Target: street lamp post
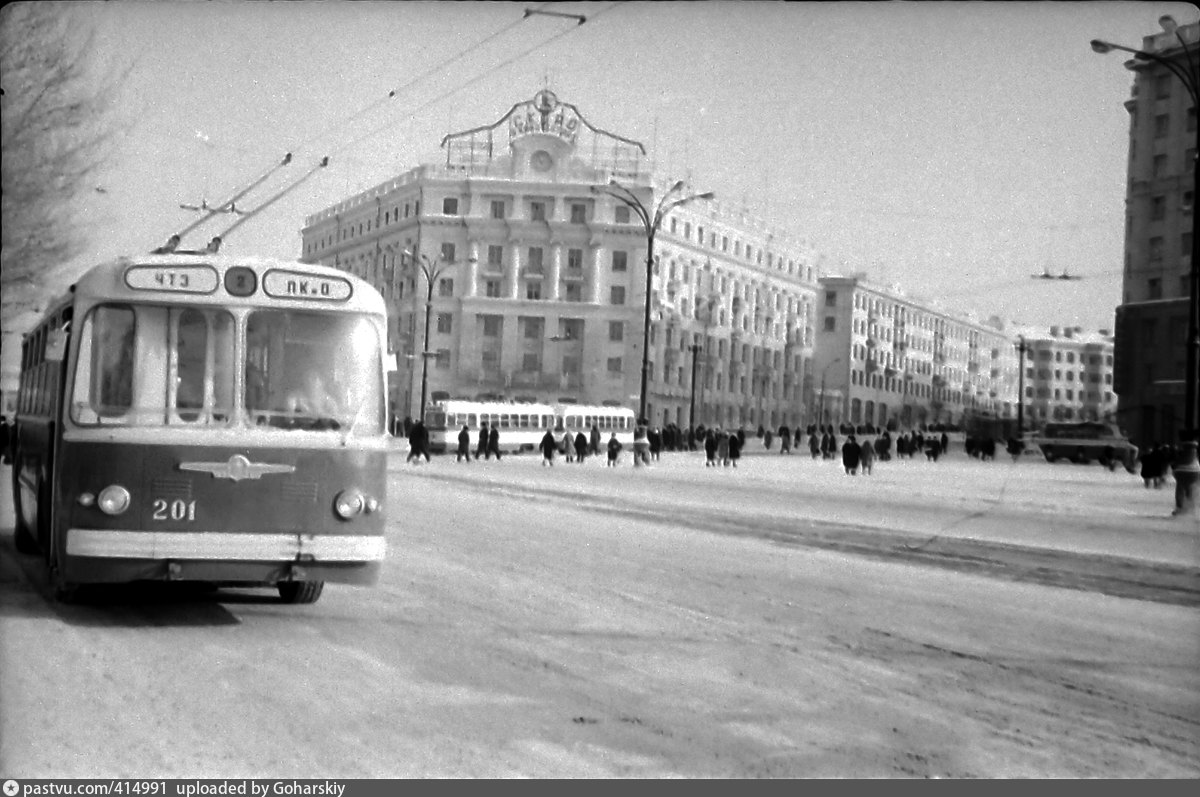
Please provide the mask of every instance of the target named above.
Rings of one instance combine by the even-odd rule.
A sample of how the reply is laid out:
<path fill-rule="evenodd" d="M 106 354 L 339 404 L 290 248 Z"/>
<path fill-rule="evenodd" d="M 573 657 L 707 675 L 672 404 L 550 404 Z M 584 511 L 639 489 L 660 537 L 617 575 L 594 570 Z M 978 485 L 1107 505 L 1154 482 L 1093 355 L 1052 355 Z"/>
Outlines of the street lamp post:
<path fill-rule="evenodd" d="M 826 389 L 826 375 L 829 368 L 842 361 L 840 356 L 824 366 L 821 376 L 821 386 L 818 413 L 818 426 L 822 428 L 825 424 L 824 414 L 824 405 Z"/>
<path fill-rule="evenodd" d="M 695 427 L 695 400 L 696 386 L 697 354 L 703 347 L 698 343 L 694 343 L 688 346 L 688 348 L 692 355 L 691 383 L 689 413 L 689 438 L 694 435 Z"/>
<path fill-rule="evenodd" d="M 423 421 L 427 402 L 427 379 L 428 361 L 431 356 L 436 356 L 436 352 L 431 352 L 428 347 L 430 330 L 432 300 L 435 283 L 438 278 L 452 263 L 440 260 L 432 261 L 425 255 L 407 251 L 402 254 L 407 257 L 419 267 L 427 282 L 427 293 L 425 305 L 424 333 L 422 350 L 420 355 L 422 362 L 421 397 L 419 408 L 419 419 Z"/>
<path fill-rule="evenodd" d="M 644 227 L 647 239 L 644 316 L 643 321 L 643 343 L 638 422 L 646 422 L 649 366 L 649 339 L 652 281 L 654 266 L 654 246 L 655 238 L 665 216 L 676 208 L 697 200 L 708 200 L 714 198 L 714 192 L 707 192 L 671 199 L 685 187 L 684 181 L 678 181 L 664 193 L 652 214 L 632 191 L 615 180 L 611 180 L 607 186 L 591 186 L 591 192 L 610 195 L 636 212 Z"/>
<path fill-rule="evenodd" d="M 1174 466 L 1176 489 L 1174 515 L 1193 514 L 1197 511 L 1196 484 L 1200 477 L 1200 462 L 1197 458 L 1197 438 L 1200 433 L 1197 416 L 1197 382 L 1200 378 L 1200 205 L 1193 197 L 1192 208 L 1192 250 L 1190 256 L 1190 281 L 1186 351 L 1184 425 L 1180 438 L 1180 454 Z M 1132 53 L 1137 60 L 1156 62 L 1171 71 L 1183 84 L 1191 97 L 1193 112 L 1200 104 L 1200 60 L 1194 57 L 1179 31 L 1174 19 L 1165 15 L 1158 20 L 1166 34 L 1175 33 L 1186 59 L 1186 67 L 1156 54 L 1099 40 L 1091 40 L 1091 47 L 1095 52 L 1103 54 L 1116 50 Z M 1193 190 L 1200 187 L 1200 126 L 1197 126 L 1195 155 L 1193 159 Z"/>
<path fill-rule="evenodd" d="M 1018 389 L 1017 422 L 1017 439 L 1022 440 L 1024 429 L 1023 421 L 1024 417 L 1024 382 L 1025 368 L 1024 364 L 1025 354 L 1028 348 L 1024 335 L 1018 335 L 1019 342 L 1017 346 L 1019 354 Z"/>

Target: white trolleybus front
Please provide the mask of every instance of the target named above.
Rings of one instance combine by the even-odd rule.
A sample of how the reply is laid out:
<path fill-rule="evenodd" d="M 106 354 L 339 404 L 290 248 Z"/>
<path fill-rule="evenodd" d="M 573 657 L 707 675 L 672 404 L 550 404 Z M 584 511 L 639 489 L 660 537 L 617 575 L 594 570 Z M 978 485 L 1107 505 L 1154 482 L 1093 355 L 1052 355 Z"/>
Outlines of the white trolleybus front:
<path fill-rule="evenodd" d="M 69 600 L 84 583 L 178 580 L 276 588 L 285 602 L 308 603 L 318 600 L 325 582 L 375 584 L 385 555 L 384 519 L 387 442 L 385 431 L 385 307 L 381 295 L 367 283 L 335 269 L 295 262 L 202 253 L 170 253 L 118 259 L 90 270 L 51 308 L 24 341 L 12 472 L 18 549 L 44 555 L 57 596 Z"/>

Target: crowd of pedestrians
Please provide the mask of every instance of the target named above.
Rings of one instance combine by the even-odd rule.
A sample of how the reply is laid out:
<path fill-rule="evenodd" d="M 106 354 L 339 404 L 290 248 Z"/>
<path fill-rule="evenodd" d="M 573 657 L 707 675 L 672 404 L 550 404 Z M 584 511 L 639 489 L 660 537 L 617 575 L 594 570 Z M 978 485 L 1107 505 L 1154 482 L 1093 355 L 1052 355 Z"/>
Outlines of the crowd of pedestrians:
<path fill-rule="evenodd" d="M 831 425 L 792 428 L 783 424 L 774 431 L 760 426 L 755 434 L 768 452 L 778 445 L 779 454 L 788 456 L 807 447 L 810 458 L 837 461 L 847 475 L 872 475 L 876 463 L 922 457 L 934 463 L 950 451 L 951 441 L 946 431 L 909 430 L 897 431 L 869 426 Z M 650 427 L 644 420 L 635 427 L 632 448 L 632 466 L 642 468 L 659 461 L 661 452 L 703 452 L 705 468 L 737 468 L 748 443 L 744 428 L 700 427 L 685 431 L 673 423 L 663 427 Z M 569 463 L 584 464 L 591 456 L 603 460 L 608 467 L 618 467 L 626 447 L 613 432 L 606 442 L 595 424 L 587 432 L 547 429 L 538 446 L 544 466 L 553 466 L 559 454 Z M 1176 452 L 1174 446 L 1156 442 L 1137 453 L 1138 471 L 1147 488 L 1161 488 L 1170 475 Z M 480 458 L 501 460 L 499 428 L 491 428 L 485 420 L 477 432 L 475 449 L 471 451 L 472 430 L 464 425 L 459 433 L 455 461 L 469 463 Z M 407 462 L 430 462 L 429 437 L 423 422 L 407 420 L 395 430 L 408 436 L 409 450 Z M 967 456 L 984 461 L 994 460 L 999 443 L 995 438 L 966 435 L 961 448 Z M 1003 441 L 1007 452 L 1017 460 L 1025 447 L 1016 437 Z M 1120 462 L 1108 451 L 1100 462 L 1111 470 Z"/>

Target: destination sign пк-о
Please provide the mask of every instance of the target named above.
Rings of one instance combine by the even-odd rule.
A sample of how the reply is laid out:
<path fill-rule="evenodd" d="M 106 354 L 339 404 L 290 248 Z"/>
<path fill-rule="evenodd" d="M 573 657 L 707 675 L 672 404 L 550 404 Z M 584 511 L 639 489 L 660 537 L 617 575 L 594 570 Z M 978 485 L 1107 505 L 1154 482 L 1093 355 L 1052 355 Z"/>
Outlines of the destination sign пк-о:
<path fill-rule="evenodd" d="M 352 296 L 352 286 L 348 280 L 336 277 L 329 277 L 288 270 L 272 269 L 263 276 L 263 288 L 266 294 L 274 298 L 334 301 L 346 301 Z"/>

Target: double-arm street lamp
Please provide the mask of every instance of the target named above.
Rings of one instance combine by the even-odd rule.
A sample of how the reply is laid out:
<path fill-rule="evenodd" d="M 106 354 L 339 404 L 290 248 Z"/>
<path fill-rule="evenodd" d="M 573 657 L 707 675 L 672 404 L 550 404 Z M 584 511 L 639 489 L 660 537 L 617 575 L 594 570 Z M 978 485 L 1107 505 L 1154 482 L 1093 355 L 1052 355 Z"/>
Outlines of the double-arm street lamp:
<path fill-rule="evenodd" d="M 1196 483 L 1200 476 L 1200 462 L 1197 458 L 1197 438 L 1200 433 L 1197 416 L 1197 383 L 1200 378 L 1200 205 L 1192 198 L 1192 250 L 1190 254 L 1190 281 L 1186 348 L 1184 426 L 1180 436 L 1180 456 L 1175 464 L 1176 494 L 1176 514 L 1190 514 L 1196 511 Z M 1197 91 L 1200 86 L 1200 61 L 1193 49 L 1189 49 L 1173 18 L 1164 16 L 1158 21 L 1167 34 L 1174 33 L 1183 53 L 1186 67 L 1176 59 L 1164 58 L 1158 54 L 1098 40 L 1091 40 L 1091 48 L 1100 55 L 1116 50 L 1131 53 L 1136 60 L 1153 62 L 1162 65 L 1182 82 L 1190 97 L 1194 115 L 1200 102 Z M 1200 186 L 1200 126 L 1197 126 L 1193 163 L 1193 191 Z"/>
<path fill-rule="evenodd" d="M 685 186 L 685 181 L 678 181 L 662 195 L 652 213 L 642 202 L 633 191 L 615 180 L 611 180 L 607 186 L 591 186 L 591 192 L 612 196 L 633 210 L 644 225 L 647 241 L 647 249 L 645 271 L 645 298 L 643 328 L 643 345 L 638 419 L 639 423 L 646 422 L 649 363 L 649 340 L 652 282 L 655 261 L 654 250 L 655 237 L 666 215 L 677 208 L 697 200 L 707 200 L 715 198 L 713 191 L 679 197 Z"/>
<path fill-rule="evenodd" d="M 440 259 L 436 260 L 430 260 L 427 255 L 404 251 L 401 256 L 413 262 L 419 269 L 425 278 L 427 285 L 425 307 L 424 332 L 422 351 L 420 355 L 422 361 L 421 402 L 419 406 L 419 419 L 423 421 L 427 402 L 427 379 L 428 361 L 431 356 L 436 356 L 436 352 L 431 352 L 428 346 L 429 340 L 432 303 L 434 287 L 437 280 L 442 273 L 455 264 Z"/>

